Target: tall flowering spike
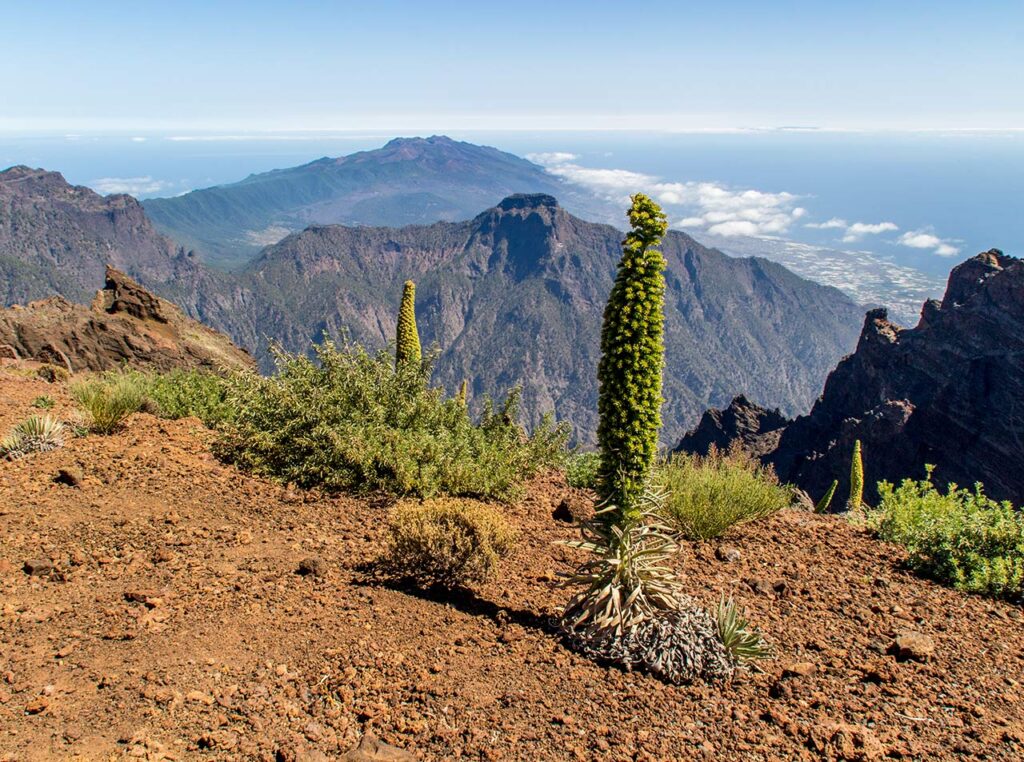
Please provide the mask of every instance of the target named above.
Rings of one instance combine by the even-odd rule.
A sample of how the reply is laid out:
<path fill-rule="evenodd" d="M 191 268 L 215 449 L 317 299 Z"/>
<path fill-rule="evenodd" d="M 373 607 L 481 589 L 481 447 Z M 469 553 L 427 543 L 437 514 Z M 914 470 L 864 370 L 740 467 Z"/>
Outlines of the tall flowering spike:
<path fill-rule="evenodd" d="M 415 285 L 413 281 L 405 281 L 397 325 L 396 348 L 396 366 L 409 362 L 418 364 L 422 361 L 421 346 L 415 316 Z"/>
<path fill-rule="evenodd" d="M 468 399 L 468 392 L 469 384 L 468 379 L 463 379 L 460 386 L 456 399 L 462 406 L 466 406 Z"/>
<path fill-rule="evenodd" d="M 855 511 L 860 509 L 863 504 L 863 496 L 864 480 L 862 456 L 862 448 L 860 440 L 855 440 L 851 462 L 850 489 L 849 500 L 847 506 L 848 510 Z"/>
<path fill-rule="evenodd" d="M 605 503 L 616 507 L 606 520 L 628 526 L 640 518 L 639 503 L 657 452 L 662 396 L 664 298 L 666 261 L 656 248 L 667 230 L 666 217 L 656 203 L 644 194 L 635 194 L 628 213 L 631 229 L 622 243 L 623 252 L 614 284 L 604 312 L 599 369 L 598 438 L 601 451 L 600 494 Z"/>

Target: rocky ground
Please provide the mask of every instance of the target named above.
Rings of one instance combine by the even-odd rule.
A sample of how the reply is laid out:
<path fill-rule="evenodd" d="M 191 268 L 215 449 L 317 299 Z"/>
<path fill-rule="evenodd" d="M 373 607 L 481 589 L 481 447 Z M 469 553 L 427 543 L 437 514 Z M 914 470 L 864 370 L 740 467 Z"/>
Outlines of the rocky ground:
<path fill-rule="evenodd" d="M 445 599 L 388 587 L 368 567 L 381 552 L 388 502 L 306 494 L 237 473 L 208 454 L 208 434 L 195 419 L 171 422 L 137 414 L 120 435 L 73 439 L 58 451 L 0 465 L 0 760 L 144 758 L 242 760 L 385 759 L 363 739 L 373 735 L 419 759 L 569 759 L 636 760 L 697 759 L 1020 759 L 1024 754 L 1024 624 L 1020 607 L 960 594 L 902 572 L 899 552 L 837 518 L 790 510 L 715 542 L 685 548 L 678 561 L 694 595 L 709 605 L 733 591 L 777 650 L 776 659 L 724 686 L 671 687 L 650 677 L 594 664 L 564 648 L 549 623 L 566 594 L 554 581 L 572 562 L 571 552 L 553 543 L 573 535 L 571 526 L 552 517 L 563 500 L 575 505 L 586 499 L 552 476 L 535 482 L 524 500 L 506 510 L 523 537 L 497 582 Z M 53 396 L 58 416 L 72 412 L 65 390 L 10 368 L 0 371 L 0 434 L 35 411 L 29 403 L 40 394 Z"/>

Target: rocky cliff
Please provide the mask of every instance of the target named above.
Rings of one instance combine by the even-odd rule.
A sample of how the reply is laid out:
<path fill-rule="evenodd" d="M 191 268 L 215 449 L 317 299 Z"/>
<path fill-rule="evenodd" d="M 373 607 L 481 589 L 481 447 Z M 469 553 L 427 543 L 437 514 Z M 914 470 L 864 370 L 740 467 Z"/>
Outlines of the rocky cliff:
<path fill-rule="evenodd" d="M 706 455 L 713 446 L 720 451 L 725 451 L 738 442 L 743 450 L 759 457 L 775 451 L 782 432 L 790 421 L 776 409 L 770 410 L 748 400 L 744 394 L 733 398 L 727 408 L 706 410 L 696 427 L 682 437 L 673 451 Z"/>
<path fill-rule="evenodd" d="M 61 366 L 70 372 L 85 370 L 101 371 L 126 366 L 164 371 L 176 368 L 235 369 L 255 369 L 255 362 L 249 354 L 235 346 L 227 337 L 187 317 L 174 305 L 154 295 L 114 268 L 107 267 L 104 289 L 97 292 L 91 306 L 76 305 L 60 295 L 0 310 L 0 357 L 35 360 Z"/>
<path fill-rule="evenodd" d="M 925 463 L 936 465 L 936 482 L 969 485 L 981 480 L 992 496 L 1024 504 L 1024 261 L 992 249 L 965 262 L 952 270 L 943 300 L 925 302 L 917 327 L 905 330 L 888 321 L 884 309 L 867 313 L 856 351 L 840 363 L 827 379 L 823 393 L 809 413 L 786 427 L 776 450 L 767 457 L 782 478 L 793 481 L 817 498 L 835 478 L 841 482 L 834 505 L 844 505 L 848 490 L 849 459 L 854 439 L 863 441 L 865 481 L 871 487 L 865 496 L 869 502 L 875 497 L 873 485 L 881 480 L 897 481 L 905 477 L 923 477 Z"/>

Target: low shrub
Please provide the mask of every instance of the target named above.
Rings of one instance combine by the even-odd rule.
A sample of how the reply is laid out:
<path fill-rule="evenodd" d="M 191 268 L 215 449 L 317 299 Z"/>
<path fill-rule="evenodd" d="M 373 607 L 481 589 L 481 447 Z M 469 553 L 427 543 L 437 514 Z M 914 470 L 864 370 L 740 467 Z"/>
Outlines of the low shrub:
<path fill-rule="evenodd" d="M 864 519 L 880 538 L 902 545 L 908 551 L 908 566 L 919 573 L 964 591 L 999 597 L 1016 599 L 1024 595 L 1024 515 L 1007 502 L 998 502 L 985 496 L 980 482 L 970 491 L 951 483 L 944 494 L 932 484 L 933 467 L 927 466 L 924 481 L 905 480 L 897 487 L 887 482 L 878 484 L 880 500 L 877 508 L 868 509 Z"/>
<path fill-rule="evenodd" d="M 148 375 L 144 377 L 145 394 L 154 406 L 156 414 L 164 418 L 177 419 L 195 416 L 211 429 L 233 417 L 233 407 L 227 400 L 228 382 L 224 377 L 207 371 L 195 370 L 174 370 L 167 373 Z"/>
<path fill-rule="evenodd" d="M 576 452 L 567 457 L 565 470 L 567 482 L 571 487 L 596 489 L 600 467 L 601 457 L 599 452 Z"/>
<path fill-rule="evenodd" d="M 714 613 L 717 633 L 733 665 L 740 667 L 771 656 L 771 650 L 760 632 L 751 626 L 744 613 L 731 596 L 727 598 L 723 597 Z"/>
<path fill-rule="evenodd" d="M 563 464 L 567 431 L 547 418 L 529 435 L 517 422 L 519 394 L 516 390 L 497 408 L 487 399 L 480 420 L 474 421 L 466 407 L 428 384 L 431 362 L 395 364 L 387 351 L 371 355 L 359 346 L 339 347 L 329 341 L 316 348 L 316 359 L 279 353 L 277 374 L 269 378 L 243 373 L 229 379 L 226 403 L 235 411 L 215 445 L 218 455 L 244 469 L 304 487 L 366 492 L 378 490 L 400 495 L 414 494 L 425 497 L 441 494 L 506 499 L 518 496 L 523 481 L 541 469 Z"/>
<path fill-rule="evenodd" d="M 655 470 L 654 479 L 655 486 L 666 494 L 662 511 L 666 520 L 688 540 L 702 540 L 719 537 L 733 526 L 766 517 L 787 506 L 791 499 L 790 490 L 779 483 L 772 470 L 735 447 L 724 453 L 713 448 L 706 457 L 678 454 L 661 463 Z"/>
<path fill-rule="evenodd" d="M 85 425 L 92 433 L 109 434 L 117 430 L 128 416 L 140 410 L 147 400 L 145 377 L 138 373 L 124 372 L 99 376 L 76 382 L 71 387 L 71 395 L 82 409 L 85 416 Z"/>
<path fill-rule="evenodd" d="M 0 458 L 12 460 L 37 452 L 43 452 L 55 449 L 63 445 L 65 428 L 61 422 L 46 415 L 44 416 L 32 416 L 15 426 L 10 435 L 0 441 Z"/>
<path fill-rule="evenodd" d="M 32 400 L 31 405 L 35 408 L 45 410 L 49 410 L 53 408 L 55 404 L 53 398 L 46 395 L 41 395 Z"/>
<path fill-rule="evenodd" d="M 513 546 L 515 535 L 499 511 L 488 505 L 469 500 L 452 498 L 437 498 L 421 503 L 399 504 L 393 511 L 389 527 L 389 540 L 386 566 L 394 574 L 412 580 L 424 587 L 441 587 L 450 589 L 484 581 L 495 576 L 499 559 L 508 555 Z"/>

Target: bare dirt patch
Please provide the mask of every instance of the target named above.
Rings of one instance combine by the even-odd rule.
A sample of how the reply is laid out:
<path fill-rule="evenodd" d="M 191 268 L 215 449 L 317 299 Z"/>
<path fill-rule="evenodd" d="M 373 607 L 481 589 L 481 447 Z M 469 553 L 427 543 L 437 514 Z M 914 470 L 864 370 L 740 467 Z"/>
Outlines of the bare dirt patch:
<path fill-rule="evenodd" d="M 209 455 L 208 433 L 195 419 L 172 422 L 138 414 L 119 435 L 72 439 L 60 450 L 0 465 L 0 760 L 101 759 L 123 755 L 154 759 L 332 759 L 356 747 L 366 731 L 423 759 L 731 759 L 1020 758 L 1024 753 L 1024 625 L 1020 607 L 959 594 L 901 571 L 901 553 L 834 518 L 792 511 L 740 529 L 721 542 L 685 546 L 678 562 L 694 596 L 709 605 L 732 591 L 776 648 L 777 658 L 728 686 L 670 687 L 650 677 L 594 664 L 564 648 L 550 623 L 567 592 L 556 588 L 556 572 L 569 569 L 573 553 L 553 543 L 572 536 L 572 526 L 551 517 L 563 500 L 581 501 L 558 477 L 538 479 L 523 502 L 506 509 L 522 540 L 498 581 L 446 598 L 389 587 L 369 567 L 382 551 L 388 502 L 302 493 L 239 473 Z M 43 393 L 56 399 L 55 415 L 71 411 L 64 388 L 0 369 L 0 430 L 32 414 L 31 400 Z M 56 478 L 62 469 L 76 475 L 75 486 Z M 915 653 L 893 646 L 902 635 Z"/>

